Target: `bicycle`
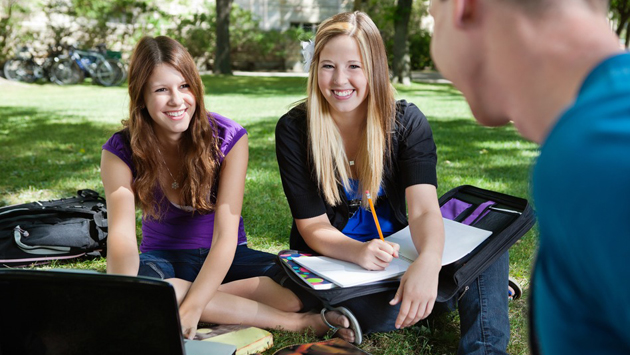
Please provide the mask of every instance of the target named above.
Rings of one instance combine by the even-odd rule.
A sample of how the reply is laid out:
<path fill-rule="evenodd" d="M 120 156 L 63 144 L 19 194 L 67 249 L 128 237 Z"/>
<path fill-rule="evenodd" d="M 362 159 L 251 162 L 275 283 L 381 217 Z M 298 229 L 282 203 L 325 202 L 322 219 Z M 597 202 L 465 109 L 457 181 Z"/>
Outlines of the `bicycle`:
<path fill-rule="evenodd" d="M 58 62 L 54 64 L 51 70 L 51 80 L 56 83 L 61 85 L 74 84 L 81 82 L 85 76 L 91 77 L 95 83 L 105 86 L 121 85 L 126 77 L 126 70 L 123 64 L 118 59 L 112 58 L 108 58 L 99 51 L 87 50 L 80 50 L 73 47 L 68 47 L 68 57 L 60 58 Z M 105 48 L 102 44 L 100 47 Z"/>
<path fill-rule="evenodd" d="M 20 49 L 15 58 L 8 60 L 4 65 L 3 69 L 6 80 L 19 81 L 31 83 L 45 76 L 44 70 L 41 65 L 36 62 L 34 54 L 29 47 L 23 45 Z"/>

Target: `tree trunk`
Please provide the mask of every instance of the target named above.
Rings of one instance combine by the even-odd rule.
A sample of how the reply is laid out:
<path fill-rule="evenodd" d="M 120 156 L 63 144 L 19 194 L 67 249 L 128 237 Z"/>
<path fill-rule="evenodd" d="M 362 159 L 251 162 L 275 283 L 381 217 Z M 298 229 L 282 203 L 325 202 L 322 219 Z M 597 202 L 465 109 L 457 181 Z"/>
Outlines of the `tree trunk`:
<path fill-rule="evenodd" d="M 231 75 L 230 42 L 229 26 L 230 22 L 230 13 L 233 0 L 216 0 L 216 11 L 217 15 L 216 22 L 216 51 L 214 65 L 214 74 L 224 74 Z"/>
<path fill-rule="evenodd" d="M 611 2 L 611 9 L 615 14 L 615 11 L 618 17 L 618 22 L 616 31 L 615 31 L 618 36 L 620 36 L 627 24 L 630 17 L 630 1 L 626 0 L 620 1 Z"/>
<path fill-rule="evenodd" d="M 628 23 L 628 16 L 624 16 L 619 18 L 619 22 L 618 22 L 616 31 L 617 36 L 621 36 L 621 34 Z"/>
<path fill-rule="evenodd" d="M 395 30 L 394 37 L 393 60 L 394 82 L 410 85 L 411 81 L 411 73 L 410 58 L 407 39 L 408 35 L 408 28 L 412 7 L 413 0 L 398 0 L 394 21 Z"/>
<path fill-rule="evenodd" d="M 628 23 L 626 27 L 625 47 L 626 49 L 630 49 L 630 23 Z"/>

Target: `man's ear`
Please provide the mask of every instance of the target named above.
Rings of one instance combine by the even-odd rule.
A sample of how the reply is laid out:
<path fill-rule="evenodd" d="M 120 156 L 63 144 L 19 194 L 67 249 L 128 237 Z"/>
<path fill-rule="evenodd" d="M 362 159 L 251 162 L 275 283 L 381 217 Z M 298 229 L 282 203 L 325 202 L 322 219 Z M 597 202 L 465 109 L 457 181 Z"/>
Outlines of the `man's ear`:
<path fill-rule="evenodd" d="M 480 11 L 481 4 L 483 0 L 453 0 L 453 9 L 454 23 L 456 27 L 461 28 L 467 28 L 479 21 Z"/>

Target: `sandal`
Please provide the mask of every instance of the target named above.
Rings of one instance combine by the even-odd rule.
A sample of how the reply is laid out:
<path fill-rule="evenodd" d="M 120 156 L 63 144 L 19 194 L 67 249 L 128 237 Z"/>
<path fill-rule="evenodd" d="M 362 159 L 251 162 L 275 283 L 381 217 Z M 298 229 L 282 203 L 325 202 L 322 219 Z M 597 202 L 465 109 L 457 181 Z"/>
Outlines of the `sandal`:
<path fill-rule="evenodd" d="M 335 311 L 340 313 L 348 319 L 350 324 L 349 328 L 354 332 L 355 336 L 355 340 L 353 343 L 356 345 L 360 345 L 362 342 L 362 334 L 360 326 L 357 320 L 351 312 L 347 308 L 343 307 L 332 307 L 326 308 L 326 307 L 321 310 L 320 314 L 323 321 L 335 334 L 340 328 L 329 323 L 324 315 L 328 311 Z"/>
<path fill-rule="evenodd" d="M 508 296 L 509 300 L 515 300 L 519 299 L 522 295 L 522 289 L 520 285 L 514 278 L 510 277 L 509 276 L 508 283 Z"/>

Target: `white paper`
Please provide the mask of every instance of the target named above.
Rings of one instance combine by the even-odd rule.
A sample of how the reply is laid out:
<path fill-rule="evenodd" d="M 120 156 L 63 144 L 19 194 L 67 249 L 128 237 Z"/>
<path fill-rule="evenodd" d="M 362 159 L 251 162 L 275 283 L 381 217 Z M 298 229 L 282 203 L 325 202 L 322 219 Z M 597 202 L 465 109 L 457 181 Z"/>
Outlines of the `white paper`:
<path fill-rule="evenodd" d="M 409 226 L 384 239 L 400 244 L 400 252 L 401 258 L 394 259 L 385 270 L 373 271 L 367 270 L 356 264 L 323 256 L 294 258 L 294 261 L 318 275 L 342 287 L 349 287 L 387 279 L 403 275 L 412 261 L 419 256 L 411 238 Z M 441 265 L 447 265 L 464 257 L 472 251 L 490 236 L 492 232 L 459 223 L 443 218 L 445 231 L 445 242 Z"/>
<path fill-rule="evenodd" d="M 471 252 L 491 235 L 492 232 L 467 225 L 447 219 L 443 218 L 445 231 L 445 241 L 442 259 L 442 265 L 447 265 L 460 259 Z M 400 245 L 400 255 L 410 260 L 414 260 L 419 256 L 411 238 L 409 226 L 394 234 L 384 239 L 388 241 L 394 242 Z"/>
<path fill-rule="evenodd" d="M 387 279 L 402 275 L 411 264 L 403 259 L 394 259 L 385 270 L 373 271 L 367 270 L 356 264 L 323 256 L 310 257 L 312 256 L 303 256 L 294 260 L 295 262 L 324 278 L 342 287 L 349 287 Z"/>

